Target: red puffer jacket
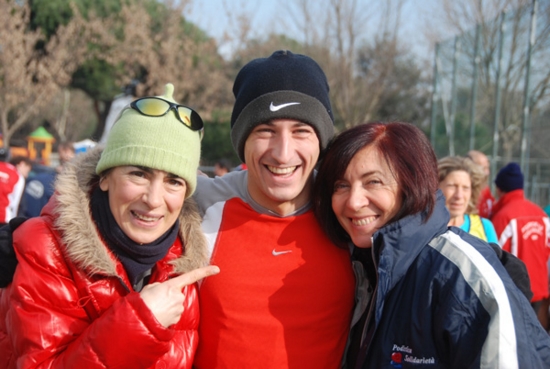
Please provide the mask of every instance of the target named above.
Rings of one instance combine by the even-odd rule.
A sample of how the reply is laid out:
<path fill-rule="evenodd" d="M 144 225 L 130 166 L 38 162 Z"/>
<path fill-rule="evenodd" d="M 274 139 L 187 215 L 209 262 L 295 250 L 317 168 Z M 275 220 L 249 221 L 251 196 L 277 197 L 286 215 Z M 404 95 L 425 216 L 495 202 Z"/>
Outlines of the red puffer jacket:
<path fill-rule="evenodd" d="M 178 323 L 168 328 L 163 327 L 156 319 L 138 294 L 132 288 L 122 264 L 116 260 L 97 232 L 89 211 L 89 187 L 83 186 L 94 173 L 99 151 L 79 161 L 59 176 L 55 195 L 44 210 L 41 217 L 28 220 L 14 233 L 14 244 L 19 262 L 12 284 L 0 292 L 0 368 L 191 368 L 198 341 L 199 310 L 196 284 L 185 287 L 183 291 L 187 296 L 184 313 Z M 162 282 L 173 276 L 206 264 L 206 245 L 200 229 L 200 218 L 192 200 L 186 200 L 180 219 L 180 235 L 165 257 L 154 266 L 149 283 Z M 181 246 L 184 239 L 186 247 Z"/>

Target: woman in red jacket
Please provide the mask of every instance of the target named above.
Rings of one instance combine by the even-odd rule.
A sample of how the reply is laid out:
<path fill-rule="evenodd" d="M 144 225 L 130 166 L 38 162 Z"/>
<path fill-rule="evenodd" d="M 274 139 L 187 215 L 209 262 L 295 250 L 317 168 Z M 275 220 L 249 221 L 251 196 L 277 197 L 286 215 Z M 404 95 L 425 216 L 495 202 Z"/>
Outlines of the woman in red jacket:
<path fill-rule="evenodd" d="M 122 112 L 111 132 L 104 150 L 95 149 L 76 158 L 59 176 L 56 183 L 56 192 L 39 217 L 28 220 L 14 234 L 14 245 L 19 263 L 12 284 L 0 293 L 0 368 L 191 368 L 198 338 L 197 333 L 199 314 L 196 281 L 219 271 L 215 266 L 206 266 L 206 244 L 200 229 L 200 218 L 190 198 L 196 187 L 196 174 L 199 162 L 202 121 L 196 112 L 173 101 L 173 85 L 167 84 L 165 96 L 138 99 Z"/>

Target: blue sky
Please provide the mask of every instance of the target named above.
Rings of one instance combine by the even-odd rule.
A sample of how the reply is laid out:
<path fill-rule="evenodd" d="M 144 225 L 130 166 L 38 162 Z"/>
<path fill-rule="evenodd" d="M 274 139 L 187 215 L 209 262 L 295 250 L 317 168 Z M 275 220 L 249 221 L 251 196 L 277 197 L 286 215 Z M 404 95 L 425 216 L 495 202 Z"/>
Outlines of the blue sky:
<path fill-rule="evenodd" d="M 224 31 L 232 28 L 226 12 L 244 13 L 251 17 L 254 36 L 261 36 L 285 26 L 284 33 L 292 35 L 292 28 L 282 24 L 292 24 L 284 6 L 291 6 L 292 1 L 256 0 L 205 0 L 203 1 L 193 1 L 192 7 L 186 15 L 190 20 L 205 30 L 212 36 L 220 40 Z M 433 3 L 439 0 L 408 0 L 403 13 L 402 32 L 407 35 L 406 41 L 420 57 L 430 60 L 432 51 L 430 44 L 424 35 L 423 30 L 427 16 L 433 11 Z M 365 1 L 369 4 L 375 4 L 377 1 Z M 224 53 L 223 46 L 221 52 Z"/>

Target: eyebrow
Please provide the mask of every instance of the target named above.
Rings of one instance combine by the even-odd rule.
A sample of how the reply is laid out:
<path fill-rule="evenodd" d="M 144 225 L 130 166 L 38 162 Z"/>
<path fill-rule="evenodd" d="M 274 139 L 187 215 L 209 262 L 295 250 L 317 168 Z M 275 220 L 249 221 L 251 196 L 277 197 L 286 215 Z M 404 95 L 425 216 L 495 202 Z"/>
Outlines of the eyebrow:
<path fill-rule="evenodd" d="M 183 179 L 182 177 L 177 175 L 173 173 L 168 172 L 167 175 L 170 178 L 176 179 L 180 179 L 184 180 Z"/>
<path fill-rule="evenodd" d="M 139 169 L 148 173 L 152 173 L 153 171 L 153 169 L 148 167 L 137 165 L 135 165 L 133 166 Z"/>
<path fill-rule="evenodd" d="M 380 175 L 384 177 L 386 177 L 381 171 L 377 170 L 373 170 L 366 172 L 361 175 L 361 179 L 363 179 L 369 176 L 376 174 Z"/>
<path fill-rule="evenodd" d="M 376 170 L 372 170 L 361 174 L 359 178 L 362 180 L 374 174 L 378 174 L 382 175 L 382 173 L 380 171 Z M 344 176 L 337 180 L 340 181 L 347 181 Z"/>
<path fill-rule="evenodd" d="M 303 122 L 299 121 L 295 121 L 297 122 L 294 122 L 293 127 L 296 127 L 309 126 L 313 128 L 310 124 Z M 275 125 L 272 120 L 258 124 L 258 126 L 261 125 L 267 125 L 272 127 L 275 126 Z"/>
<path fill-rule="evenodd" d="M 148 167 L 136 165 L 135 167 L 148 173 L 153 173 L 154 169 Z M 173 173 L 167 172 L 167 176 L 170 178 L 176 178 L 183 179 L 183 178 Z"/>

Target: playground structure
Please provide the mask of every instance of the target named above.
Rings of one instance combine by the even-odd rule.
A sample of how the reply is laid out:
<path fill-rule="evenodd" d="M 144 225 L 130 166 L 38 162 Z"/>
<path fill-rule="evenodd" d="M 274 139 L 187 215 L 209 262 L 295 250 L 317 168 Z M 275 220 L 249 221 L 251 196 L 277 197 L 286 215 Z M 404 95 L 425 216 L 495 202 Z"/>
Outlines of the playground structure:
<path fill-rule="evenodd" d="M 28 157 L 32 160 L 48 166 L 51 164 L 51 158 L 52 150 L 55 139 L 44 127 L 39 127 L 28 136 L 26 137 L 27 143 L 27 147 L 10 147 L 10 152 L 11 156 L 24 156 Z M 4 145 L 2 138 L 0 134 L 0 147 Z"/>

